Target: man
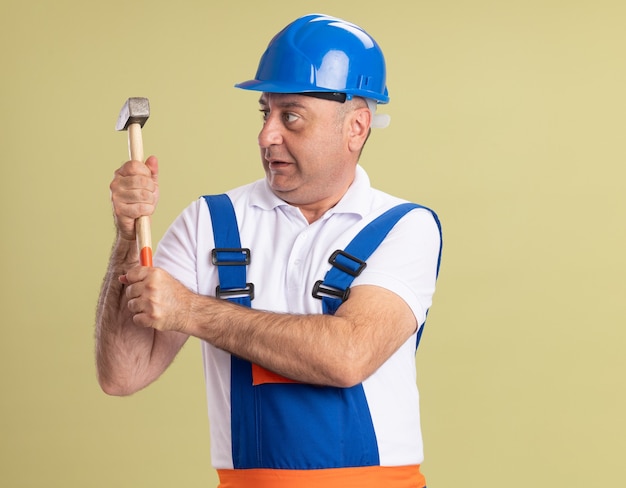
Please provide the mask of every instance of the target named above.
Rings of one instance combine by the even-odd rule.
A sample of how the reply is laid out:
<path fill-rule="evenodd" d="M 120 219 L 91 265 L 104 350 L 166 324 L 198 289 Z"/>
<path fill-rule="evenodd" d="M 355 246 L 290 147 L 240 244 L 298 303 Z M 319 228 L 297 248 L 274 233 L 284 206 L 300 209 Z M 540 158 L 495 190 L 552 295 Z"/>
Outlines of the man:
<path fill-rule="evenodd" d="M 380 125 L 375 104 L 388 102 L 384 58 L 378 45 L 363 29 L 340 19 L 312 14 L 295 20 L 273 38 L 261 59 L 255 79 L 236 85 L 243 89 L 259 91 L 264 124 L 257 138 L 266 178 L 226 193 L 237 220 L 223 226 L 224 208 L 210 210 L 203 198 L 192 204 L 175 221 L 159 244 L 154 268 L 139 267 L 133 220 L 153 213 L 158 199 L 158 163 L 155 157 L 125 163 L 116 173 L 111 187 L 117 236 L 98 306 L 96 338 L 99 382 L 106 393 L 125 396 L 143 388 L 161 376 L 190 335 L 202 341 L 211 428 L 212 459 L 223 487 L 425 487 L 419 466 L 423 458 L 415 367 L 415 348 L 434 292 L 441 242 L 437 217 L 426 208 L 414 208 L 400 219 L 368 258 L 350 278 L 351 285 L 338 301 L 337 311 L 328 311 L 320 298 L 334 287 L 318 286 L 330 267 L 329 256 L 336 250 L 343 250 L 368 223 L 403 201 L 374 189 L 357 161 L 373 125 Z M 223 275 L 233 263 L 247 272 L 241 289 L 223 295 Z M 224 246 L 218 243 L 234 229 L 242 245 Z M 220 252 L 245 258 L 243 264 L 223 261 Z M 238 294 L 246 295 L 243 302 L 228 298 Z"/>

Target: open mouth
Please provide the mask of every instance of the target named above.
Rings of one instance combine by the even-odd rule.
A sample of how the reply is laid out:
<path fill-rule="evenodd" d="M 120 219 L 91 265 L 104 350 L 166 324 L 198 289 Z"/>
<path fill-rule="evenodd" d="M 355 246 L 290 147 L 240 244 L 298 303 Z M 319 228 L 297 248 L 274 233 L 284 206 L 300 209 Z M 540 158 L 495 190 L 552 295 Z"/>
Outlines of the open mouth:
<path fill-rule="evenodd" d="M 290 165 L 291 165 L 291 163 L 283 161 L 278 161 L 274 160 L 272 161 L 268 161 L 268 165 L 271 170 L 277 170 L 282 169 Z"/>

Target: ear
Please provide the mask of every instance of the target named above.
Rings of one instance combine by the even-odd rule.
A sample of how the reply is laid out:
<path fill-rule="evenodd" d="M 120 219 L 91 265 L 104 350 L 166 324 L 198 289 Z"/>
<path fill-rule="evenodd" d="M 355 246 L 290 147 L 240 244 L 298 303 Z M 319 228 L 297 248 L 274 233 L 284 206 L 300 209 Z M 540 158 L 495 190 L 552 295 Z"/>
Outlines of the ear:
<path fill-rule="evenodd" d="M 355 110 L 350 114 L 349 121 L 349 138 L 348 142 L 350 150 L 356 152 L 360 152 L 368 137 L 370 129 L 372 115 L 370 111 L 366 106 Z"/>

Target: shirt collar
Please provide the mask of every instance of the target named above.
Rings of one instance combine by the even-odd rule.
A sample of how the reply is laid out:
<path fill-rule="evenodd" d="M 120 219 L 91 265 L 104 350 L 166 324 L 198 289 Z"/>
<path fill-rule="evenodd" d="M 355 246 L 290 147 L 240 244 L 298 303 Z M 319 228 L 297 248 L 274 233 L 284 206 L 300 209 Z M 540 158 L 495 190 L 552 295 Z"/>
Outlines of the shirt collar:
<path fill-rule="evenodd" d="M 356 165 L 355 178 L 353 182 L 339 202 L 327 212 L 326 217 L 336 213 L 355 214 L 362 217 L 368 213 L 371 200 L 371 189 L 369 177 L 364 169 L 360 165 Z M 290 205 L 275 195 L 271 190 L 266 179 L 261 179 L 254 183 L 249 196 L 249 204 L 267 210 L 272 210 L 278 207 Z"/>

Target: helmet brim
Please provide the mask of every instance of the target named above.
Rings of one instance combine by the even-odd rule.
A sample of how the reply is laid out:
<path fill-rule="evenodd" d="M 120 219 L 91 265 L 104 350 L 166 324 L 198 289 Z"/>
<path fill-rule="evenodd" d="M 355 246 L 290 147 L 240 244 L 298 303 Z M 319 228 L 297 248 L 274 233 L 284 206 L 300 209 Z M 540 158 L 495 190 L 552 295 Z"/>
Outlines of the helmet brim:
<path fill-rule="evenodd" d="M 341 90 L 320 87 L 318 86 L 314 87 L 288 83 L 258 80 L 249 80 L 233 85 L 237 88 L 247 90 L 271 93 L 287 93 L 300 94 L 320 92 L 335 93 L 348 93 Z M 382 96 L 380 94 L 364 90 L 350 90 L 349 96 L 358 96 L 375 100 L 381 104 L 387 104 L 390 98 L 386 95 Z"/>

